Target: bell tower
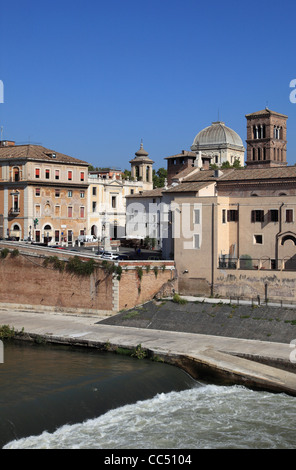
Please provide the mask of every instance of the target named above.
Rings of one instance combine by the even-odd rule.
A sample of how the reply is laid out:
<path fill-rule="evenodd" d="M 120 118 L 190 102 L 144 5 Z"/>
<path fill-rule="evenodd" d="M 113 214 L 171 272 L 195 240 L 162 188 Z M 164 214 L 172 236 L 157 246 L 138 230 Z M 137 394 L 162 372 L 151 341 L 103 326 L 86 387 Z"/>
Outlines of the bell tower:
<path fill-rule="evenodd" d="M 246 115 L 247 123 L 247 156 L 246 165 L 251 168 L 260 168 L 285 166 L 287 165 L 286 154 L 286 148 L 287 144 L 286 135 L 286 126 L 287 116 L 270 110 L 266 107 L 264 110 Z"/>
<path fill-rule="evenodd" d="M 136 179 L 143 182 L 143 190 L 153 190 L 153 165 L 154 161 L 151 160 L 148 156 L 149 154 L 145 151 L 143 147 L 143 143 L 141 141 L 140 149 L 135 153 L 135 157 L 130 161 L 131 167 L 131 174 L 132 178 Z"/>

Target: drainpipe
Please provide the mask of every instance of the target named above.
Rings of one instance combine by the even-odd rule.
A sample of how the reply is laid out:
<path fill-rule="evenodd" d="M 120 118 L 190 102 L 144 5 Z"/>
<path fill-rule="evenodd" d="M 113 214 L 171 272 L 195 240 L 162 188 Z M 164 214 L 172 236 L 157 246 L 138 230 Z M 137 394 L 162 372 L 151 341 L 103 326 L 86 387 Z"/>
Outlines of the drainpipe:
<path fill-rule="evenodd" d="M 212 204 L 212 231 L 211 238 L 212 236 L 211 245 L 212 245 L 211 248 L 211 295 L 213 298 L 214 292 L 214 250 L 215 241 L 214 236 L 214 208 L 215 206 L 213 202 Z"/>
<path fill-rule="evenodd" d="M 238 202 L 237 207 L 237 215 L 238 213 L 237 222 L 237 268 L 239 264 L 240 248 L 240 243 L 239 245 L 240 237 L 240 217 L 239 210 L 240 206 Z"/>
<path fill-rule="evenodd" d="M 279 249 L 278 247 L 279 237 L 282 232 L 282 209 L 285 204 L 283 203 L 282 203 L 279 210 L 279 230 L 277 234 L 276 235 L 276 240 L 275 253 L 276 265 L 276 269 L 278 269 L 278 255 Z"/>

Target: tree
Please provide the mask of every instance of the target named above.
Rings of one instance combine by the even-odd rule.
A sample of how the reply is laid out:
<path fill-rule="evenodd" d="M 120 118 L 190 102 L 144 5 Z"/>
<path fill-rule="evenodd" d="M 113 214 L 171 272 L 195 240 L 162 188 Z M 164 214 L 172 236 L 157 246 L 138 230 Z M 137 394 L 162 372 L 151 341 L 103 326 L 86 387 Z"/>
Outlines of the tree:
<path fill-rule="evenodd" d="M 162 167 L 157 170 L 153 170 L 153 188 L 160 188 L 164 187 L 165 183 L 165 179 L 167 178 L 167 171 L 166 169 Z"/>

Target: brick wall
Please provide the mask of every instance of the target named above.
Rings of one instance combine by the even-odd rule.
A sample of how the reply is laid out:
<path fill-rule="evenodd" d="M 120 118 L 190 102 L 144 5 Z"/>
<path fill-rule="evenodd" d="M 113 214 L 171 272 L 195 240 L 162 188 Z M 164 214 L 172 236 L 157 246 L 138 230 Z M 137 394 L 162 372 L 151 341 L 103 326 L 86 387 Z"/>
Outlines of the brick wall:
<path fill-rule="evenodd" d="M 164 295 L 170 295 L 174 286 L 174 277 L 175 273 L 174 266 L 174 262 L 168 261 L 139 262 L 130 264 L 128 262 L 124 263 L 120 263 L 123 269 L 121 279 L 119 282 L 119 310 L 124 309 L 132 308 L 133 306 L 141 304 L 150 300 L 157 295 L 160 290 L 163 290 Z M 142 277 L 140 277 L 137 267 L 142 269 Z"/>
<path fill-rule="evenodd" d="M 56 255 L 62 260 L 75 255 L 65 251 L 56 251 L 37 248 L 33 246 L 21 247 L 19 256 L 13 257 L 11 253 L 14 247 L 0 243 L 0 250 L 7 247 L 10 252 L 5 259 L 0 257 L 0 303 L 5 303 L 36 306 L 53 307 L 60 310 L 75 309 L 79 312 L 89 311 L 93 313 L 100 313 L 113 314 L 124 308 L 130 308 L 150 300 L 165 286 L 165 292 L 170 294 L 174 272 L 174 262 L 170 261 L 130 262 L 121 262 L 123 270 L 120 280 L 102 267 L 97 259 L 98 266 L 90 276 L 82 276 L 65 271 L 61 272 L 53 267 L 50 263 L 45 267 L 43 263 L 46 257 Z M 142 268 L 143 274 L 141 280 L 139 276 L 138 267 Z M 82 258 L 85 262 L 88 258 Z M 150 266 L 147 271 L 146 265 Z"/>

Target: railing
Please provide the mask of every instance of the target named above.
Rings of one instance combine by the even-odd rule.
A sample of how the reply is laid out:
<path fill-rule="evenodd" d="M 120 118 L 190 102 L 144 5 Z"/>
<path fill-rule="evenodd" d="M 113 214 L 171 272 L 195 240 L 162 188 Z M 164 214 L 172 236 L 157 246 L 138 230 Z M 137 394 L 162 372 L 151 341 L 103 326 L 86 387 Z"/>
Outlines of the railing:
<path fill-rule="evenodd" d="M 268 257 L 264 256 L 260 258 L 252 258 L 247 255 L 242 255 L 239 259 L 223 256 L 219 258 L 218 268 L 221 269 L 258 270 L 266 270 L 289 271 L 296 271 L 296 260 L 294 257 L 290 258 L 288 257 L 281 259 L 276 260 Z"/>

